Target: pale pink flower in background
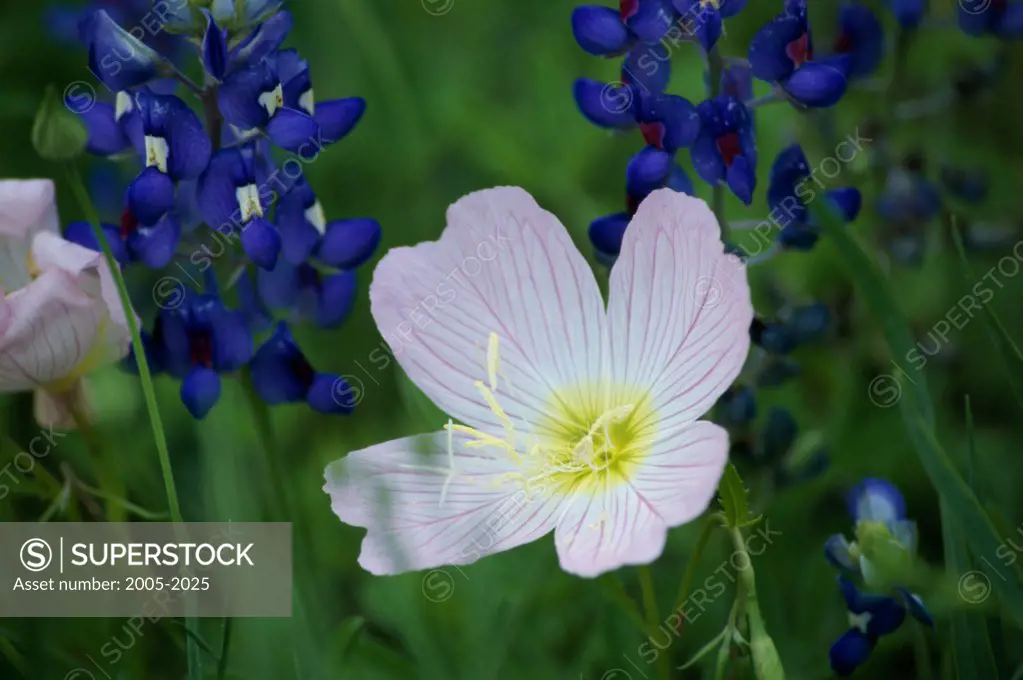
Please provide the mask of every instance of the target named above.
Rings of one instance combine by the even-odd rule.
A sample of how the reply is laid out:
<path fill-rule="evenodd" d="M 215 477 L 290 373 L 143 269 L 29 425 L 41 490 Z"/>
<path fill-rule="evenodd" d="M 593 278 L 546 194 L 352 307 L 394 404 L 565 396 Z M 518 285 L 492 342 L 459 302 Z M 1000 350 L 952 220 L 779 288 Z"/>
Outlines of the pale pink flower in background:
<path fill-rule="evenodd" d="M 65 428 L 73 427 L 72 408 L 85 409 L 81 378 L 95 369 L 124 357 L 130 346 L 130 332 L 110 271 L 100 254 L 61 239 L 53 185 L 50 180 L 4 180 L 0 182 L 0 392 L 35 391 L 36 418 L 42 426 Z"/>
<path fill-rule="evenodd" d="M 358 562 L 371 573 L 384 574 L 466 563 L 537 539 L 552 531 L 562 569 L 589 578 L 622 566 L 652 563 L 662 552 L 668 529 L 695 519 L 708 508 L 727 460 L 728 436 L 723 428 L 700 419 L 738 375 L 747 355 L 753 311 L 745 272 L 737 258 L 725 255 L 717 221 L 703 201 L 663 188 L 645 199 L 625 233 L 622 251 L 612 271 L 607 310 L 594 276 L 563 226 L 520 188 L 497 188 L 468 195 L 450 208 L 440 241 L 391 250 L 376 267 L 370 291 L 372 314 L 402 368 L 421 390 L 456 421 L 440 432 L 398 439 L 356 451 L 327 467 L 325 490 L 342 522 L 368 529 Z"/>

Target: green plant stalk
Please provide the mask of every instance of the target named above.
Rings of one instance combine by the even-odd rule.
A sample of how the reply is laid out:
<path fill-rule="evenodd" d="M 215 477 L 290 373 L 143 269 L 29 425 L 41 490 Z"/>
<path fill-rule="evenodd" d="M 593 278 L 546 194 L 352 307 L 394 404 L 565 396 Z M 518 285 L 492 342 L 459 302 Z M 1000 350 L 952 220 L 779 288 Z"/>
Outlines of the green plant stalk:
<path fill-rule="evenodd" d="M 222 638 L 221 649 L 218 660 L 216 675 L 216 680 L 224 680 L 226 676 L 228 656 L 232 637 L 233 626 L 231 617 L 225 617 L 222 628 Z"/>
<path fill-rule="evenodd" d="M 708 68 L 708 99 L 713 99 L 719 95 L 721 78 L 724 68 L 724 62 L 716 46 L 707 54 Z M 725 185 L 719 182 L 712 186 L 712 210 L 717 219 L 720 226 L 722 240 L 727 242 L 730 236 L 728 223 L 725 214 Z"/>
<path fill-rule="evenodd" d="M 744 586 L 742 582 L 737 585 L 735 598 L 723 633 L 724 637 L 718 651 L 715 670 L 715 680 L 723 680 L 727 669 L 733 636 L 736 630 L 736 623 L 742 608 Z"/>
<path fill-rule="evenodd" d="M 661 619 L 657 605 L 656 591 L 649 566 L 640 566 L 638 571 L 647 628 L 651 631 L 658 629 Z M 657 667 L 658 677 L 662 680 L 670 680 L 670 667 L 668 654 L 664 653 L 657 656 Z"/>
<path fill-rule="evenodd" d="M 100 219 L 75 163 L 69 161 L 65 166 L 67 176 L 78 201 L 86 215 L 113 278 L 128 324 L 141 384 L 159 459 L 171 520 L 180 527 L 183 520 L 164 430 L 156 399 L 152 376 L 142 340 L 138 320 L 134 312 L 123 276 L 101 226 Z M 202 665 L 201 656 L 193 636 L 189 636 L 187 645 L 188 677 L 192 680 L 199 680 L 202 676 Z M 186 618 L 186 629 L 198 635 L 198 621 L 190 616 Z M 194 605 L 190 597 L 185 604 L 190 610 Z"/>
<path fill-rule="evenodd" d="M 137 318 L 134 313 L 122 273 L 100 226 L 101 222 L 75 163 L 69 163 L 65 166 L 69 181 L 81 206 L 86 213 L 88 220 L 113 277 L 128 323 L 143 392 L 157 449 L 171 518 L 176 523 L 183 522 L 162 420 L 158 410 L 152 376 L 142 341 Z"/>
<path fill-rule="evenodd" d="M 741 529 L 737 527 L 727 527 L 732 539 L 734 550 L 747 558 L 747 566 L 738 570 L 739 582 L 745 592 L 745 598 L 741 600 L 745 608 L 745 615 L 749 628 L 749 640 L 757 680 L 783 680 L 785 676 L 783 666 L 774 644 L 767 630 L 762 618 L 757 597 L 754 569 L 742 535 Z"/>

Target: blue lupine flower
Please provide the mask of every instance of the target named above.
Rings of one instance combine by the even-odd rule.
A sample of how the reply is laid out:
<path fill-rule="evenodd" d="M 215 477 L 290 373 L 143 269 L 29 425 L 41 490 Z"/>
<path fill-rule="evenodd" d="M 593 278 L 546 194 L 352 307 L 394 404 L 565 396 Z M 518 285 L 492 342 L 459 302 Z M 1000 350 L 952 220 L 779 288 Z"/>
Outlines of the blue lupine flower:
<path fill-rule="evenodd" d="M 315 266 L 307 262 L 296 266 L 281 259 L 271 271 L 260 270 L 256 276 L 260 297 L 268 309 L 276 311 L 286 311 L 290 313 L 293 321 L 311 321 L 320 328 L 333 328 L 343 322 L 351 311 L 357 290 L 356 272 L 350 270 L 331 272 L 323 272 Z"/>
<path fill-rule="evenodd" d="M 896 168 L 888 175 L 885 186 L 875 206 L 879 215 L 889 222 L 907 224 L 925 224 L 938 215 L 941 205 L 941 198 L 937 187 L 920 172 L 906 168 Z"/>
<path fill-rule="evenodd" d="M 311 115 L 285 105 L 282 82 L 274 59 L 264 59 L 233 72 L 227 75 L 217 92 L 218 106 L 225 120 L 246 133 L 251 130 L 263 130 L 277 146 L 296 153 L 305 145 L 315 142 L 319 136 L 319 126 Z"/>
<path fill-rule="evenodd" d="M 839 17 L 839 32 L 835 42 L 834 51 L 839 54 L 848 54 L 851 60 L 848 74 L 850 78 L 860 78 L 870 75 L 879 67 L 885 52 L 885 39 L 881 22 L 870 8 L 855 1 L 842 6 Z"/>
<path fill-rule="evenodd" d="M 781 355 L 787 354 L 794 350 L 796 346 L 795 340 L 786 328 L 784 323 L 777 321 L 766 321 L 756 316 L 750 325 L 750 333 L 751 341 L 757 346 L 772 354 Z"/>
<path fill-rule="evenodd" d="M 228 64 L 228 41 L 227 32 L 220 28 L 211 12 L 205 8 L 201 10 L 207 21 L 207 25 L 201 45 L 203 65 L 207 73 L 218 81 L 222 80 L 227 70 Z"/>
<path fill-rule="evenodd" d="M 696 108 L 687 100 L 676 95 L 659 94 L 641 98 L 637 112 L 637 119 L 645 140 L 651 147 L 673 153 L 682 148 L 689 147 L 697 138 L 701 125 L 701 120 Z"/>
<path fill-rule="evenodd" d="M 905 29 L 910 30 L 917 28 L 921 22 L 926 12 L 927 6 L 926 0 L 886 0 L 889 6 L 899 24 Z"/>
<path fill-rule="evenodd" d="M 839 577 L 839 585 L 849 613 L 850 629 L 837 640 L 830 649 L 829 656 L 832 669 L 840 676 L 850 675 L 856 668 L 865 663 L 880 637 L 895 632 L 905 620 L 905 609 L 894 597 L 874 595 L 860 593 L 852 583 L 843 577 Z"/>
<path fill-rule="evenodd" d="M 627 85 L 606 83 L 588 78 L 578 78 L 573 85 L 573 94 L 579 110 L 590 122 L 599 127 L 611 129 L 627 129 L 636 126 L 635 109 L 636 104 L 633 89 Z"/>
<path fill-rule="evenodd" d="M 958 22 L 961 29 L 971 35 L 977 35 L 992 34 L 1002 38 L 1014 39 L 1023 37 L 1023 3 L 1004 0 L 965 0 L 959 3 L 958 12 Z"/>
<path fill-rule="evenodd" d="M 293 265 L 300 265 L 314 255 L 323 263 L 338 269 L 354 269 L 369 259 L 379 243 L 381 236 L 380 225 L 374 220 L 366 218 L 337 220 L 327 223 L 323 209 L 309 185 L 301 175 L 294 184 L 277 202 L 275 217 L 282 239 L 282 258 Z"/>
<path fill-rule="evenodd" d="M 173 258 L 181 233 L 181 223 L 178 215 L 173 211 L 166 212 L 151 225 L 141 224 L 128 208 L 124 209 L 120 225 L 102 223 L 101 227 L 117 261 L 123 265 L 139 262 L 151 269 L 160 269 L 168 265 Z M 99 252 L 101 248 L 96 240 L 91 225 L 87 222 L 72 222 L 66 229 L 64 236 L 67 240 Z"/>
<path fill-rule="evenodd" d="M 673 0 L 674 7 L 680 14 L 688 32 L 695 36 L 697 40 L 708 52 L 713 49 L 722 32 L 723 20 L 734 16 L 746 6 L 748 0 Z"/>
<path fill-rule="evenodd" d="M 167 72 L 167 63 L 160 55 L 116 23 L 105 10 L 95 10 L 81 18 L 79 25 L 79 36 L 88 49 L 88 65 L 91 72 L 113 92 L 117 92 L 142 85 Z"/>
<path fill-rule="evenodd" d="M 753 98 L 753 76 L 751 68 L 748 62 L 729 62 L 724 67 L 721 74 L 720 91 L 722 95 L 730 96 L 745 103 Z"/>
<path fill-rule="evenodd" d="M 824 303 L 812 303 L 795 307 L 788 312 L 785 321 L 786 331 L 797 345 L 803 345 L 818 341 L 826 335 L 832 324 L 832 313 Z"/>
<path fill-rule="evenodd" d="M 269 177 L 263 174 L 261 166 L 255 159 L 238 148 L 225 148 L 213 155 L 208 167 L 199 180 L 198 196 L 200 212 L 209 226 L 223 233 L 240 232 L 242 247 L 251 260 L 262 269 L 273 269 L 281 249 L 281 237 L 276 227 L 266 219 L 265 214 L 269 206 Z"/>
<path fill-rule="evenodd" d="M 798 425 L 795 419 L 787 409 L 780 407 L 774 407 L 769 411 L 766 423 L 761 434 L 759 456 L 762 460 L 772 462 L 780 461 L 792 448 L 795 443 L 798 432 Z"/>
<path fill-rule="evenodd" d="M 825 543 L 825 557 L 840 572 L 839 583 L 850 613 L 851 628 L 833 644 L 830 655 L 832 667 L 840 675 L 848 675 L 866 660 L 880 636 L 890 633 L 901 625 L 907 612 L 926 625 L 933 626 L 933 621 L 920 598 L 904 588 L 898 587 L 892 589 L 896 596 L 861 593 L 849 579 L 860 575 L 868 586 L 879 582 L 876 566 L 864 551 L 881 551 L 887 564 L 893 555 L 900 559 L 912 557 L 916 552 L 917 534 L 915 523 L 907 519 L 905 500 L 896 487 L 886 480 L 870 478 L 864 480 L 850 491 L 848 500 L 849 510 L 856 524 L 857 542 L 849 542 L 843 535 L 834 535 Z"/>
<path fill-rule="evenodd" d="M 218 24 L 233 31 L 239 30 L 265 20 L 278 11 L 284 0 L 217 0 L 209 4 L 212 15 Z M 206 25 L 203 14 L 195 10 L 191 3 L 185 2 L 169 2 L 162 13 L 170 29 L 181 32 L 195 32 Z"/>
<path fill-rule="evenodd" d="M 319 102 L 315 100 L 308 64 L 293 48 L 276 52 L 267 59 L 276 63 L 276 70 L 281 80 L 285 106 L 304 112 L 313 118 L 319 127 L 319 137 L 313 141 L 318 153 L 321 146 L 334 143 L 345 137 L 356 125 L 365 111 L 366 103 L 362 97 L 351 97 Z"/>
<path fill-rule="evenodd" d="M 620 0 L 620 15 L 627 28 L 642 41 L 652 43 L 659 41 L 667 34 L 678 18 L 669 0 Z"/>
<path fill-rule="evenodd" d="M 809 180 L 812 176 L 810 166 L 802 149 L 798 144 L 793 144 L 780 152 L 772 167 L 767 195 L 768 204 L 773 214 L 784 215 L 784 224 L 778 238 L 779 244 L 786 249 L 811 250 L 819 238 L 819 229 L 807 206 L 816 196 L 817 190 Z M 857 188 L 847 187 L 823 191 L 827 204 L 839 213 L 845 221 L 850 222 L 856 219 L 861 208 L 862 196 Z"/>
<path fill-rule="evenodd" d="M 175 182 L 197 178 L 205 170 L 210 160 L 212 144 L 202 124 L 194 112 L 180 99 L 173 95 L 162 95 L 140 90 L 135 96 L 142 137 L 140 151 L 144 158 L 145 168 L 130 185 L 127 193 L 129 210 L 144 224 L 153 225 L 175 204 Z"/>
<path fill-rule="evenodd" d="M 786 11 L 773 19 L 754 36 L 749 49 L 749 59 L 753 74 L 756 78 L 778 85 L 791 100 L 808 107 L 826 107 L 834 105 L 844 94 L 847 88 L 851 57 L 845 54 L 818 60 L 814 59 L 813 45 L 806 14 L 806 0 L 789 0 L 786 5 Z"/>
<path fill-rule="evenodd" d="M 755 392 L 751 387 L 744 385 L 732 385 L 718 400 L 716 407 L 717 421 L 724 426 L 738 428 L 748 426 L 756 418 L 756 403 Z"/>
<path fill-rule="evenodd" d="M 579 45 L 587 52 L 596 56 L 613 56 L 624 54 L 635 41 L 635 37 L 625 24 L 620 11 L 604 6 L 590 6 L 576 7 L 573 11 L 571 20 L 573 33 Z"/>
<path fill-rule="evenodd" d="M 604 216 L 593 221 L 589 229 L 589 236 L 595 248 L 598 261 L 607 266 L 612 266 L 619 254 L 625 230 L 642 201 L 656 189 L 667 187 L 692 196 L 694 190 L 691 180 L 675 161 L 673 153 L 648 145 L 631 159 L 626 170 L 626 199 L 627 211 Z M 674 131 L 666 131 L 663 135 L 657 124 L 653 125 L 645 131 L 665 145 L 671 148 L 673 143 L 683 138 L 682 127 L 669 122 L 664 128 L 675 127 Z"/>
<path fill-rule="evenodd" d="M 752 117 L 744 104 L 732 96 L 721 96 L 702 102 L 697 108 L 701 121 L 701 130 L 691 149 L 691 156 L 694 167 L 701 178 L 713 186 L 726 182 L 734 194 L 748 206 L 751 202 L 756 183 L 757 152 Z"/>
<path fill-rule="evenodd" d="M 941 181 L 945 189 L 953 196 L 967 203 L 976 204 L 983 202 L 986 198 L 990 188 L 987 174 L 983 170 L 973 169 L 962 169 L 949 166 L 942 166 L 940 173 Z"/>
<path fill-rule="evenodd" d="M 251 376 L 254 389 L 263 401 L 270 405 L 305 402 L 316 411 L 331 414 L 350 414 L 355 406 L 353 395 L 347 383 L 338 375 L 319 372 L 312 367 L 296 343 L 286 323 L 280 322 L 272 336 L 257 350 L 251 362 Z"/>
<path fill-rule="evenodd" d="M 183 380 L 180 392 L 181 399 L 194 418 L 202 419 L 219 399 L 221 388 L 220 375 L 240 370 L 253 356 L 253 339 L 241 314 L 227 309 L 214 292 L 189 296 L 179 308 L 161 310 L 159 317 L 160 354 L 165 370 L 175 377 Z"/>

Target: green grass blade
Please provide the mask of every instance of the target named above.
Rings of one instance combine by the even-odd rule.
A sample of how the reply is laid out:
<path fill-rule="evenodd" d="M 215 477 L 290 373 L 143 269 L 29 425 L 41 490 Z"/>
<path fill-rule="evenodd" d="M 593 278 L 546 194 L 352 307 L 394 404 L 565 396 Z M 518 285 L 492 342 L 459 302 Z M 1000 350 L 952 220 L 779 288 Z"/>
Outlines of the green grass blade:
<path fill-rule="evenodd" d="M 986 621 L 982 613 L 973 613 L 956 609 L 951 616 L 951 634 L 954 666 L 957 678 L 999 678 Z M 951 578 L 958 581 L 974 569 L 961 529 L 956 524 L 946 504 L 941 502 L 942 533 L 946 568 Z M 970 402 L 967 396 L 965 407 L 970 460 L 974 458 L 974 442 Z"/>
<path fill-rule="evenodd" d="M 1023 366 L 1023 355 L 990 303 L 984 303 L 983 310 L 985 328 L 999 361 L 1003 367 L 1006 379 L 1019 407 L 1023 412 L 1023 376 L 1020 371 Z M 960 259 L 963 278 L 972 285 L 977 281 L 972 274 L 956 219 L 954 215 L 950 219 L 952 237 Z"/>
<path fill-rule="evenodd" d="M 914 372 L 907 357 L 914 344 L 908 325 L 899 310 L 877 266 L 866 254 L 827 207 L 819 204 L 811 206 L 825 233 L 835 242 L 840 257 L 845 263 L 870 310 L 880 324 L 895 363 L 903 373 L 898 379 L 904 389 L 898 403 L 910 437 L 922 465 L 932 484 L 963 532 L 973 555 L 994 555 L 1002 542 L 991 520 L 973 492 L 959 473 L 943 449 L 934 432 L 935 419 L 933 406 L 922 373 Z M 985 565 L 992 583 L 1009 613 L 1018 625 L 1023 626 L 1023 581 L 1018 570 L 1012 570 L 1008 577 Z"/>

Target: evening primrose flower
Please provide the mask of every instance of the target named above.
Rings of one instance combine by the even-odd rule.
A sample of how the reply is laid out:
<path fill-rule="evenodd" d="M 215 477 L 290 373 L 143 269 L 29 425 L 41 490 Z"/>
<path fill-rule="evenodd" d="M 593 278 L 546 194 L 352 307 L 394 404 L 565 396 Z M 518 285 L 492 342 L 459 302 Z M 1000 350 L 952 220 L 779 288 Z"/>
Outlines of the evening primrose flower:
<path fill-rule="evenodd" d="M 374 319 L 407 376 L 452 419 L 443 431 L 393 440 L 351 453 L 327 467 L 325 490 L 342 522 L 368 529 L 358 562 L 373 574 L 390 574 L 451 564 L 462 564 L 536 540 L 552 531 L 562 569 L 590 578 L 625 565 L 648 564 L 662 553 L 668 529 L 691 521 L 707 509 L 726 463 L 729 437 L 723 428 L 699 419 L 737 377 L 748 351 L 752 309 L 746 275 L 738 259 L 725 254 L 716 219 L 704 202 L 666 188 L 653 192 L 638 208 L 611 273 L 606 310 L 597 282 L 563 226 L 520 188 L 497 188 L 468 195 L 449 208 L 448 225 L 439 240 L 390 251 L 378 265 L 369 291 Z"/>
<path fill-rule="evenodd" d="M 124 357 L 131 343 L 127 322 L 110 273 L 100 254 L 60 238 L 53 183 L 48 180 L 0 181 L 0 393 L 35 390 L 36 417 L 41 425 L 65 429 L 73 426 L 73 409 L 84 409 L 81 379 L 93 370 Z"/>

